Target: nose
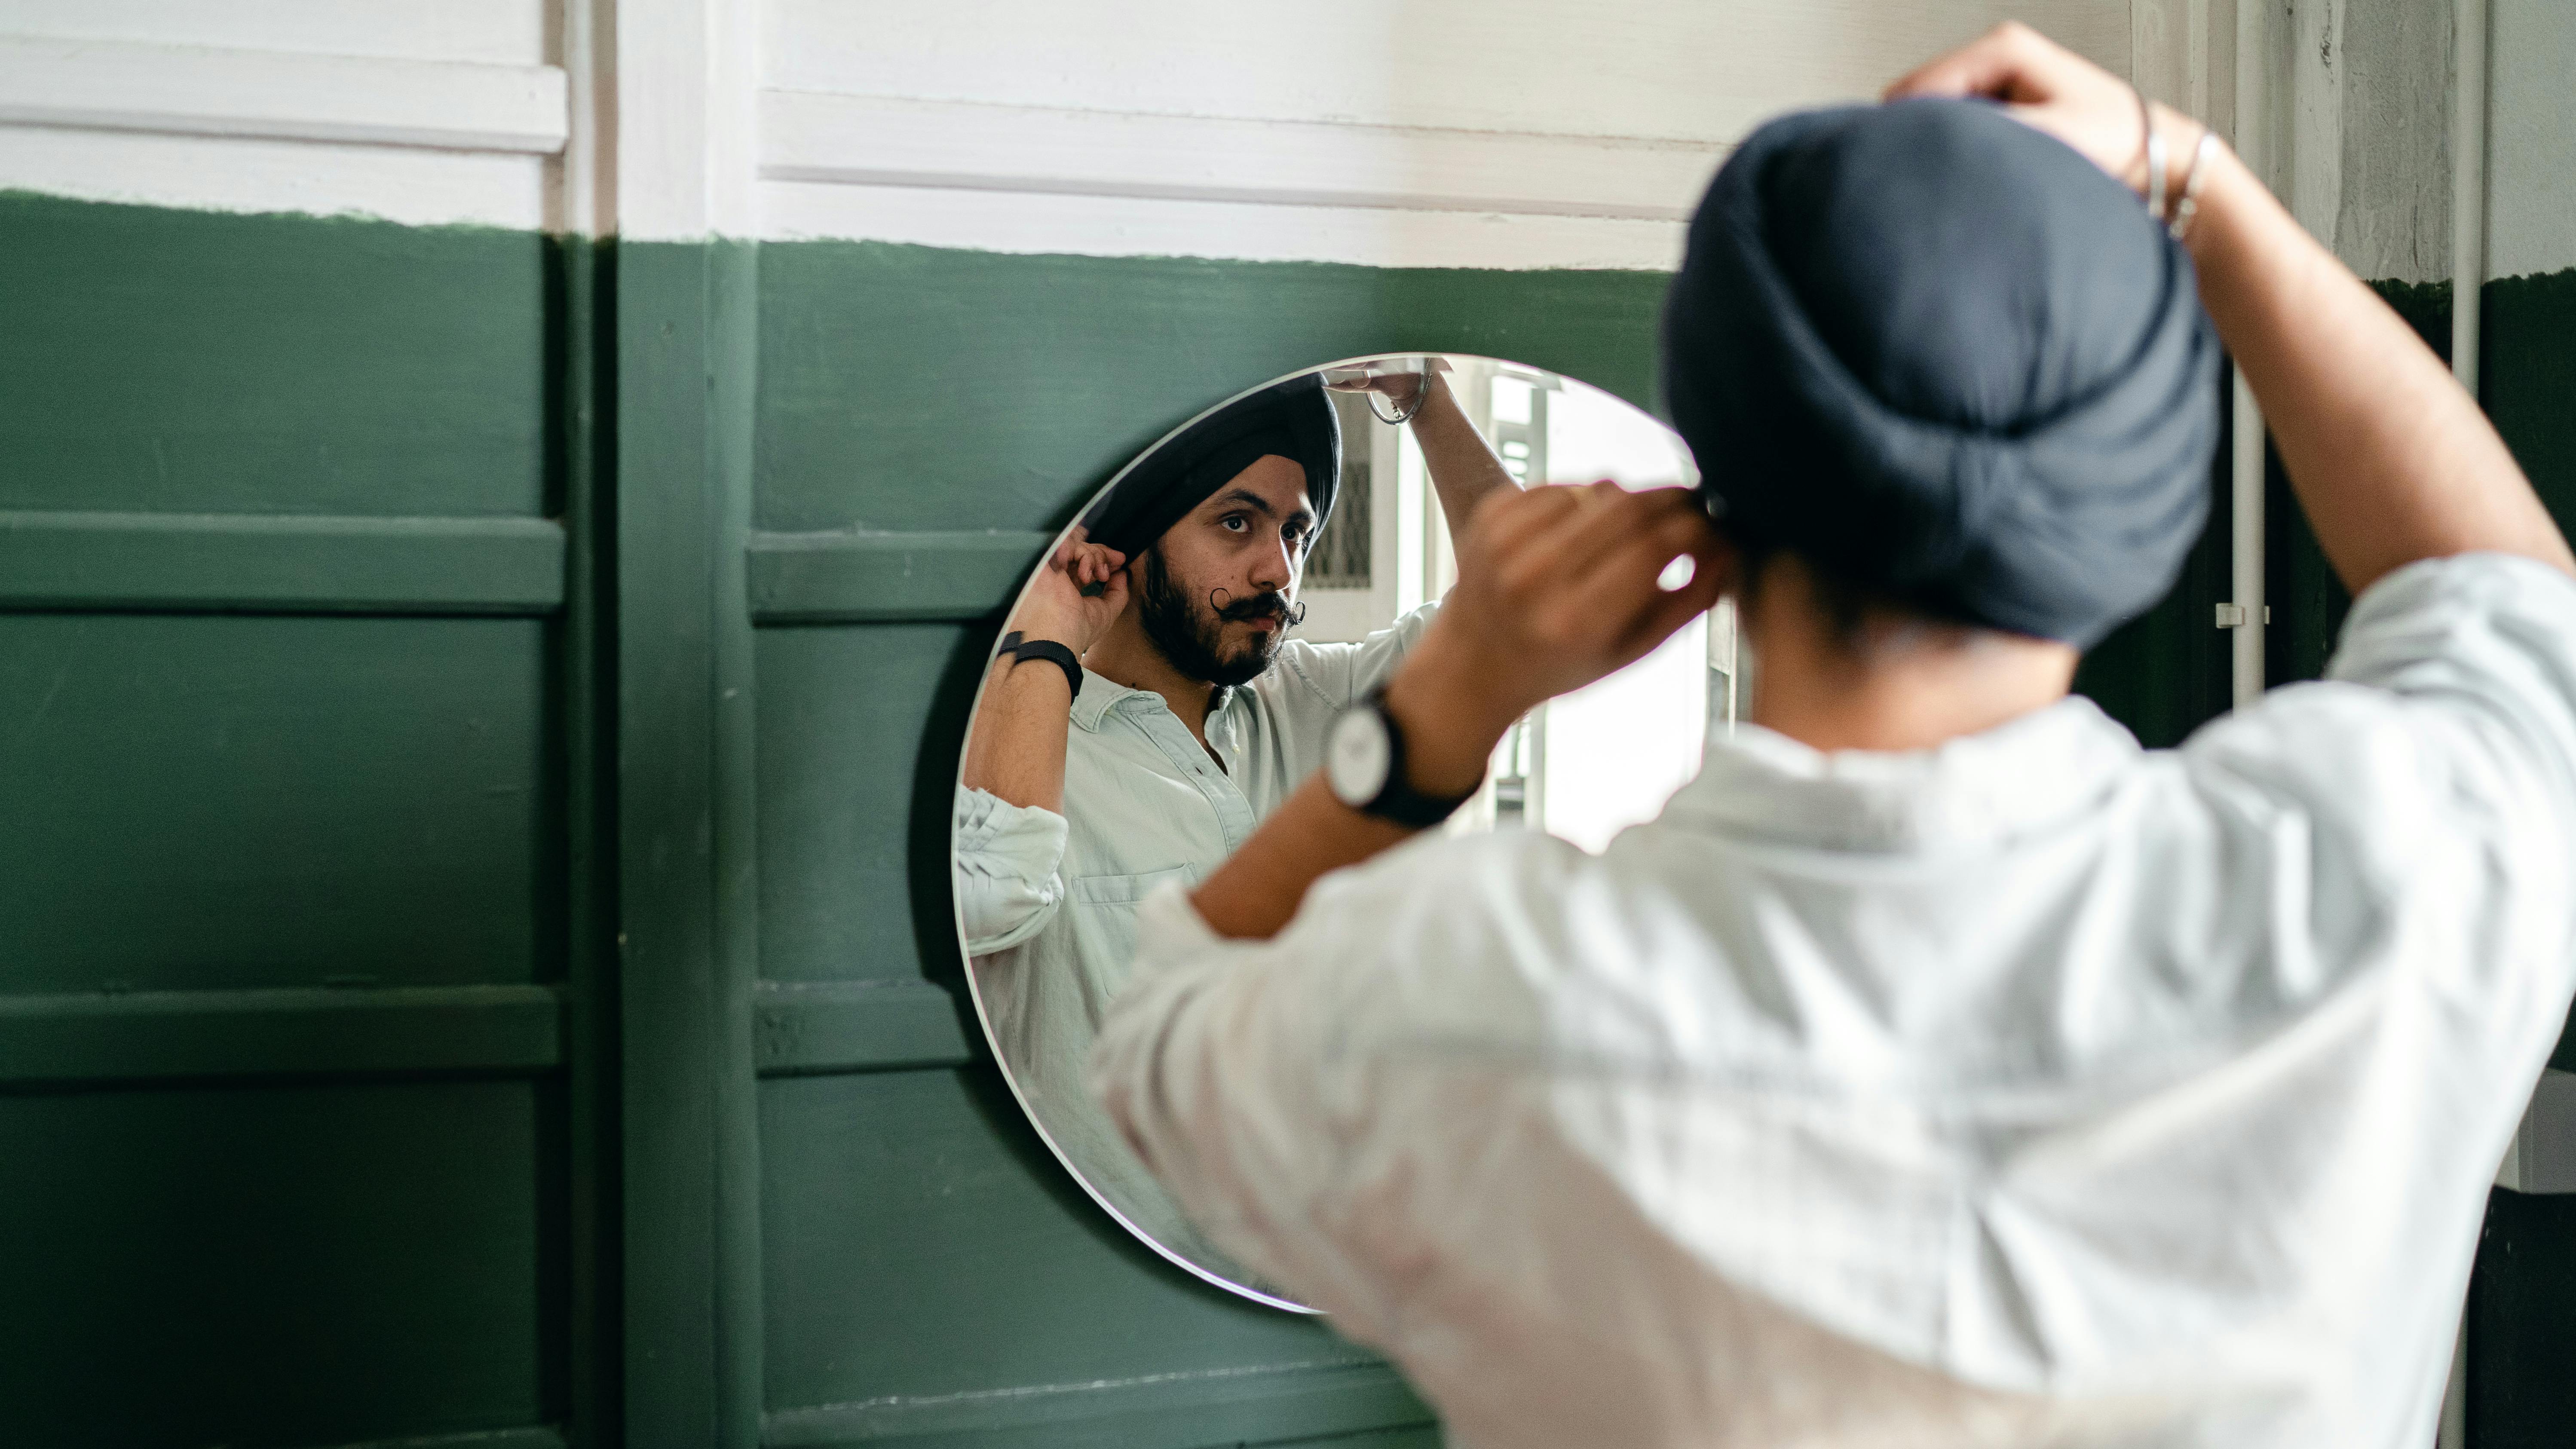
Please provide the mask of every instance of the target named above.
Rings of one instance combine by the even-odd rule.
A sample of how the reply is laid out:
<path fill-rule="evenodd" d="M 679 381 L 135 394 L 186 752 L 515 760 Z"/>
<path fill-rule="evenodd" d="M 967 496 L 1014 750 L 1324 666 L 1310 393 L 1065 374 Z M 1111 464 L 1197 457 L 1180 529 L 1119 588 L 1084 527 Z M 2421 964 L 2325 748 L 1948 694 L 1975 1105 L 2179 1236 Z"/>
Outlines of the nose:
<path fill-rule="evenodd" d="M 1284 592 L 1296 575 L 1295 544 L 1282 532 L 1274 535 L 1274 548 L 1262 551 L 1255 561 L 1248 581 L 1256 592 Z"/>

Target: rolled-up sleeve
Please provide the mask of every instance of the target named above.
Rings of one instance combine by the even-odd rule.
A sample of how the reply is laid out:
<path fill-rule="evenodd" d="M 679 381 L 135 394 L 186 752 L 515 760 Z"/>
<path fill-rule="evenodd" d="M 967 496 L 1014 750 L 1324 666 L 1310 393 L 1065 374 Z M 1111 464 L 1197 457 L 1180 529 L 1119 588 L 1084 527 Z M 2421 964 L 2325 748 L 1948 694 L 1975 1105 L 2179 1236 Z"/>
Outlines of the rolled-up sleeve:
<path fill-rule="evenodd" d="M 970 958 L 1018 946 L 1042 931 L 1063 903 L 1065 889 L 1060 869 L 1069 834 L 1065 816 L 1041 808 L 1016 806 L 984 790 L 961 786 L 956 793 L 953 817 L 953 882 Z"/>

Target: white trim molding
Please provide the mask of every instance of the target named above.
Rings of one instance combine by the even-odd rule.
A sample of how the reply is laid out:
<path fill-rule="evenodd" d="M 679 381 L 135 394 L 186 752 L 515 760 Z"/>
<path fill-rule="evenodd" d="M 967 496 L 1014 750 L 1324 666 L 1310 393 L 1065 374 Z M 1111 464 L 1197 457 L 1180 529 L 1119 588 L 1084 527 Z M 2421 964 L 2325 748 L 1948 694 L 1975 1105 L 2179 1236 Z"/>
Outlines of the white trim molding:
<path fill-rule="evenodd" d="M 760 95 L 760 177 L 771 181 L 1343 208 L 1671 221 L 1686 220 L 1726 148 L 1700 144 L 1578 136 L 1405 128 L 1350 123 L 1261 121 L 771 90 Z"/>
<path fill-rule="evenodd" d="M 568 132 L 567 78 L 561 67 L 291 54 L 279 52 L 0 35 L 0 124 L 188 136 L 324 142 L 544 156 L 562 151 Z"/>
<path fill-rule="evenodd" d="M 758 236 L 755 127 L 758 8 L 754 0 L 617 0 L 613 7 L 613 48 L 593 42 L 594 64 L 614 66 L 613 147 L 614 220 L 618 234 L 632 241 L 687 241 Z"/>

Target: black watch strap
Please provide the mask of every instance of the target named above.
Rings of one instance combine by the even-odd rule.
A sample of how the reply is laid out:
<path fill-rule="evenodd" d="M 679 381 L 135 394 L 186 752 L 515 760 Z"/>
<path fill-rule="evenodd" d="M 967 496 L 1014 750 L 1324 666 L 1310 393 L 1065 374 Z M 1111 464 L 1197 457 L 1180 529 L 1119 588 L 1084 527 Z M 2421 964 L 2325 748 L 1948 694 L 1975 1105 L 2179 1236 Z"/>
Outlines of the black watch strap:
<path fill-rule="evenodd" d="M 1407 777 L 1409 758 L 1403 728 L 1385 705 L 1382 686 L 1366 695 L 1359 706 L 1373 711 L 1381 722 L 1390 749 L 1386 778 L 1377 796 L 1356 808 L 1410 829 L 1427 829 L 1445 822 L 1482 787 L 1481 778 L 1477 786 L 1456 797 L 1434 797 L 1412 788 Z"/>
<path fill-rule="evenodd" d="M 1077 656 L 1067 645 L 1051 640 L 1024 640 L 1022 632 L 1014 631 L 1003 636 L 996 653 L 1012 655 L 1015 660 L 1041 659 L 1055 664 L 1063 670 L 1073 697 L 1078 698 L 1082 687 L 1083 671 Z"/>

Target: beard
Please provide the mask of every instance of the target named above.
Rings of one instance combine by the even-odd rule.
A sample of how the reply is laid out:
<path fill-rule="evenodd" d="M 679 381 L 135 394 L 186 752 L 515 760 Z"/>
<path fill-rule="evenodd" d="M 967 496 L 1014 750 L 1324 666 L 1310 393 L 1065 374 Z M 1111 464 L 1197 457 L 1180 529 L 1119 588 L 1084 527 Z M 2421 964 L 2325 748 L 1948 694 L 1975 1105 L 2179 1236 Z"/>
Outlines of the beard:
<path fill-rule="evenodd" d="M 1170 579 L 1157 546 L 1146 551 L 1138 608 L 1144 633 L 1174 668 L 1188 677 L 1226 688 L 1247 684 L 1268 669 L 1282 643 L 1289 620 L 1288 600 L 1280 593 L 1260 593 L 1218 608 L 1193 597 Z M 1262 617 L 1275 617 L 1282 627 L 1268 633 L 1256 633 L 1228 654 L 1224 634 L 1225 623 Z"/>

